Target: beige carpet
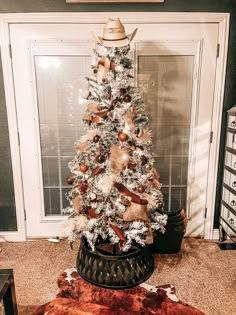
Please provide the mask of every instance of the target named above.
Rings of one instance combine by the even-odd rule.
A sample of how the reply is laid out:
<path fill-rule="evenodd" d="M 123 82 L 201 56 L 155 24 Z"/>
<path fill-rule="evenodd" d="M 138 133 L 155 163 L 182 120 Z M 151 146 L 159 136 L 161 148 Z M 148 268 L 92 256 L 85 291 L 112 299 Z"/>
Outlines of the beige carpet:
<path fill-rule="evenodd" d="M 156 255 L 155 258 L 156 265 L 154 274 L 148 279 L 147 283 L 155 285 L 172 284 L 176 287 L 176 294 L 182 301 L 188 303 L 193 306 L 210 315 L 231 315 L 236 314 L 236 251 L 223 251 L 219 249 L 215 242 L 186 238 L 184 242 L 180 253 L 171 255 Z M 19 311 L 19 315 L 27 315 L 32 313 L 36 306 L 47 302 L 53 299 L 57 292 L 57 286 L 56 281 L 57 277 L 63 270 L 74 266 L 77 253 L 77 247 L 72 252 L 68 247 L 68 242 L 64 240 L 59 243 L 51 243 L 45 240 L 31 241 L 19 243 L 0 243 L 0 268 L 13 268 L 15 277 L 16 293 Z"/>

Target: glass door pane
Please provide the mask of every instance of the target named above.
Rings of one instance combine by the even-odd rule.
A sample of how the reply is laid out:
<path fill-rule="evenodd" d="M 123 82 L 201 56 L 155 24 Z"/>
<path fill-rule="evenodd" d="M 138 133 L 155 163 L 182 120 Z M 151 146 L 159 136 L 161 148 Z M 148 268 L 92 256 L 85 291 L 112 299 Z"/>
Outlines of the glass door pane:
<path fill-rule="evenodd" d="M 188 167 L 189 145 L 192 96 L 193 74 L 193 65 L 194 57 L 190 55 L 183 56 L 179 55 L 143 55 L 138 57 L 138 85 L 142 88 L 143 92 L 144 101 L 146 105 L 146 110 L 150 120 L 150 127 L 152 131 L 153 139 L 153 148 L 155 160 L 155 166 L 160 175 L 160 180 L 162 184 L 162 191 L 164 196 L 165 210 L 176 210 L 181 207 L 186 209 L 187 195 L 187 181 Z"/>
<path fill-rule="evenodd" d="M 73 143 L 82 136 L 84 132 L 84 128 L 82 124 L 82 117 L 85 111 L 85 103 L 82 97 L 82 92 L 86 87 L 86 82 L 85 77 L 89 75 L 89 70 L 91 67 L 91 58 L 88 56 L 35 56 L 36 81 L 37 89 L 40 140 L 41 144 L 42 173 L 43 179 L 44 205 L 45 216 L 58 215 L 62 215 L 62 211 L 67 205 L 65 198 L 65 194 L 69 189 L 66 183 L 66 177 L 71 174 L 67 165 L 74 155 L 73 148 Z"/>
<path fill-rule="evenodd" d="M 13 180 L 13 176 L 11 158 L 10 145 L 8 124 L 6 107 L 5 104 L 4 94 L 0 92 L 0 132 L 1 136 L 0 141 L 0 231 L 2 232 L 17 231 L 16 207 L 15 200 L 15 194 Z M 1 72 L 1 65 L 0 67 Z M 1 59 L 0 63 L 1 64 Z"/>

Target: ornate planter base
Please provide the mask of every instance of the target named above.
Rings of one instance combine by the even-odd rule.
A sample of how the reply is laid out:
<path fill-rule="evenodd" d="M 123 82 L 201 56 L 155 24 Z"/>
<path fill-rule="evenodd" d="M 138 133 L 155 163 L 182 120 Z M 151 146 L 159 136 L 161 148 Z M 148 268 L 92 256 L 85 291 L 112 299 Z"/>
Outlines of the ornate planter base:
<path fill-rule="evenodd" d="M 133 287 L 143 282 L 150 277 L 154 269 L 154 259 L 151 251 L 149 247 L 139 248 L 135 248 L 135 250 L 119 255 L 108 255 L 97 252 L 92 252 L 89 248 L 85 241 L 82 241 L 78 252 L 76 264 L 78 272 L 82 278 L 91 283 L 103 287 L 113 289 L 121 289 Z"/>

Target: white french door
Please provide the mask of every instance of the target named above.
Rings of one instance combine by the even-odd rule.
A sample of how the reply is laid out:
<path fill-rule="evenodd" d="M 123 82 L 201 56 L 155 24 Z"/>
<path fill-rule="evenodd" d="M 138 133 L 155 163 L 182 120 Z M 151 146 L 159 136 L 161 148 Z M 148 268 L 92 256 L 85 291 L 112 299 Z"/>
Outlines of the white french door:
<path fill-rule="evenodd" d="M 68 163 L 73 157 L 73 145 L 84 132 L 81 122 L 81 118 L 85 110 L 82 95 L 86 87 L 86 76 L 90 75 L 95 43 L 91 33 L 101 34 L 104 23 L 88 22 L 74 23 L 25 23 L 8 25 L 12 56 L 12 66 L 20 143 L 20 150 L 23 184 L 24 204 L 26 215 L 26 237 L 45 237 L 62 235 L 62 224 L 66 217 L 62 212 L 67 205 L 65 194 L 69 187 L 64 181 L 69 174 Z M 143 95 L 150 121 L 150 126 L 153 132 L 153 147 L 157 170 L 161 176 L 166 209 L 175 210 L 180 207 L 186 208 L 188 219 L 188 236 L 204 236 L 205 212 L 207 205 L 208 182 L 209 178 L 210 138 L 212 127 L 212 117 L 217 60 L 216 56 L 219 32 L 219 23 L 161 23 L 157 21 L 150 23 L 131 23 L 127 16 L 124 24 L 128 33 L 137 27 L 138 32 L 131 46 L 131 54 L 135 61 L 135 83 L 143 89 Z"/>

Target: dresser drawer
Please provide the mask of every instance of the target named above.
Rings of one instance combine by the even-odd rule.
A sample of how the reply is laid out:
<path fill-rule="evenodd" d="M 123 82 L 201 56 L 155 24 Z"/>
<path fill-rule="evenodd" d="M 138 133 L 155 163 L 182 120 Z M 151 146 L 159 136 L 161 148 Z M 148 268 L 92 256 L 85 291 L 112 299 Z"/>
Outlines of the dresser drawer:
<path fill-rule="evenodd" d="M 236 196 L 225 187 L 224 186 L 222 193 L 222 200 L 226 203 L 236 211 Z"/>
<path fill-rule="evenodd" d="M 227 151 L 226 150 L 225 159 L 225 165 L 231 168 L 236 171 L 236 155 L 233 154 Z"/>
<path fill-rule="evenodd" d="M 225 206 L 223 201 L 221 208 L 221 212 L 220 223 L 223 227 L 228 236 L 235 241 L 236 241 L 236 214 L 231 211 L 230 211 L 226 205 Z"/>
<path fill-rule="evenodd" d="M 232 116 L 234 115 L 228 117 L 228 128 L 236 129 L 236 116 Z"/>
<path fill-rule="evenodd" d="M 226 142 L 227 147 L 234 149 L 236 149 L 236 134 L 232 132 L 228 131 L 227 133 L 227 137 Z"/>
<path fill-rule="evenodd" d="M 227 170 L 225 170 L 224 173 L 224 183 L 234 190 L 235 190 L 236 193 L 236 175 L 235 175 L 231 173 Z"/>

